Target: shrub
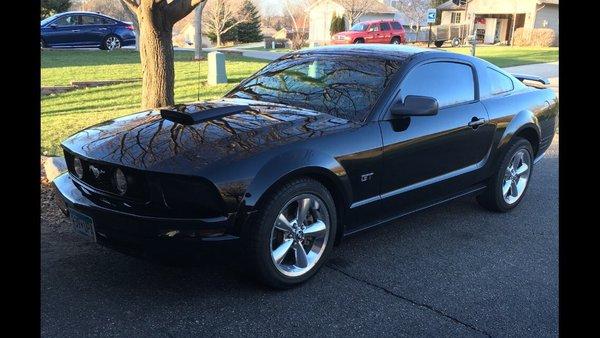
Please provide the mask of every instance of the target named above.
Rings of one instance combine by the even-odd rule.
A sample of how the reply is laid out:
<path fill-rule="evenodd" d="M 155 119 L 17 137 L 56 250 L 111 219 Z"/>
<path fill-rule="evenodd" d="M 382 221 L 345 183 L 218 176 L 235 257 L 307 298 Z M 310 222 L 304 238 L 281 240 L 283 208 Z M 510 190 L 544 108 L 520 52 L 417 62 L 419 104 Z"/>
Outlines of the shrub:
<path fill-rule="evenodd" d="M 527 46 L 548 47 L 557 45 L 557 39 L 556 34 L 554 30 L 549 28 L 543 28 L 531 29 L 519 28 L 514 31 L 513 44 L 515 46 Z"/>

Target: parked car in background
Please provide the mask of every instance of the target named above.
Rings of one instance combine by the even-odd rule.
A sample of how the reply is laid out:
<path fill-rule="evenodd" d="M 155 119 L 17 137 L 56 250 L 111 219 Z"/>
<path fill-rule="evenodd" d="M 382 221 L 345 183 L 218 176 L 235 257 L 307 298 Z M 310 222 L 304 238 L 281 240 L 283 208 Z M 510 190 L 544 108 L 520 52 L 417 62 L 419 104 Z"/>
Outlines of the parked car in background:
<path fill-rule="evenodd" d="M 61 47 L 65 48 L 90 47 L 98 47 L 102 49 L 110 50 L 117 49 L 123 46 L 135 45 L 135 35 L 134 28 L 131 22 L 124 22 L 98 13 L 77 11 L 79 12 L 63 12 L 47 18 L 41 21 L 41 47 Z"/>
<path fill-rule="evenodd" d="M 374 21 L 367 21 L 358 23 L 352 26 L 350 30 L 338 33 L 332 36 L 332 44 L 349 44 L 372 43 L 384 43 L 399 44 L 407 42 L 404 29 L 400 22 L 393 20 L 376 20 Z"/>

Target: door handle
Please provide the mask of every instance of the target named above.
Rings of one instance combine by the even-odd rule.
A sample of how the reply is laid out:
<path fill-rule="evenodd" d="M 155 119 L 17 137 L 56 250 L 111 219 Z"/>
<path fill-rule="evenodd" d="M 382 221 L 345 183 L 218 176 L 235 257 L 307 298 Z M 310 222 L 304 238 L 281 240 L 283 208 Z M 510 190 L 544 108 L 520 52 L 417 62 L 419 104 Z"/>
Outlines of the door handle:
<path fill-rule="evenodd" d="M 73 29 L 75 30 L 71 30 L 71 32 L 78 32 L 81 30 L 77 29 Z"/>
<path fill-rule="evenodd" d="M 486 123 L 486 119 L 482 118 L 473 117 L 469 123 L 468 122 L 468 126 L 473 127 L 471 128 L 476 129 L 481 125 L 482 125 Z"/>

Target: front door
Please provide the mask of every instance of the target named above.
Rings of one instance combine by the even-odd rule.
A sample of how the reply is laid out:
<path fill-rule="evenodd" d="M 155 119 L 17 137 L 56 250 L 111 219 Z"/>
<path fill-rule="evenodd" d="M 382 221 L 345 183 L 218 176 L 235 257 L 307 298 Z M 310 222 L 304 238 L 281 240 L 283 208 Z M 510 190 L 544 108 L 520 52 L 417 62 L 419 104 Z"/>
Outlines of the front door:
<path fill-rule="evenodd" d="M 77 35 L 80 30 L 79 22 L 79 15 L 65 15 L 52 22 L 48 27 L 44 28 L 45 32 L 45 40 L 48 45 L 53 46 L 74 46 L 78 45 Z"/>
<path fill-rule="evenodd" d="M 437 116 L 417 116 L 389 119 L 380 122 L 384 148 L 382 181 L 381 185 L 382 209 L 386 216 L 392 216 L 404 210 L 414 209 L 432 202 L 432 198 L 449 196 L 476 183 L 478 170 L 486 161 L 491 146 L 495 127 L 489 123 L 487 112 L 476 96 L 473 68 L 468 63 L 445 62 L 427 62 L 413 68 L 403 80 L 395 100 L 402 102 L 407 95 L 418 95 L 436 98 L 440 107 Z"/>
<path fill-rule="evenodd" d="M 381 34 L 380 29 L 379 23 L 372 23 L 369 28 L 368 27 L 367 33 L 365 36 L 365 43 L 378 43 Z"/>

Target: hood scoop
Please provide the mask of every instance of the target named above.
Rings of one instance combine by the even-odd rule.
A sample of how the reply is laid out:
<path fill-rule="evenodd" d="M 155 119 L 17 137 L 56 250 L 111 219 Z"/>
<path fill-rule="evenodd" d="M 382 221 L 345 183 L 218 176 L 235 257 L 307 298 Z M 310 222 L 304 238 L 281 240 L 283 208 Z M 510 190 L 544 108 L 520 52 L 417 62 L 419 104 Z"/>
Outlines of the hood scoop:
<path fill-rule="evenodd" d="M 245 111 L 251 108 L 247 105 L 222 105 L 204 104 L 202 105 L 188 105 L 174 106 L 169 109 L 159 109 L 162 118 L 174 122 L 187 125 L 192 125 L 210 120 L 224 117 Z"/>

